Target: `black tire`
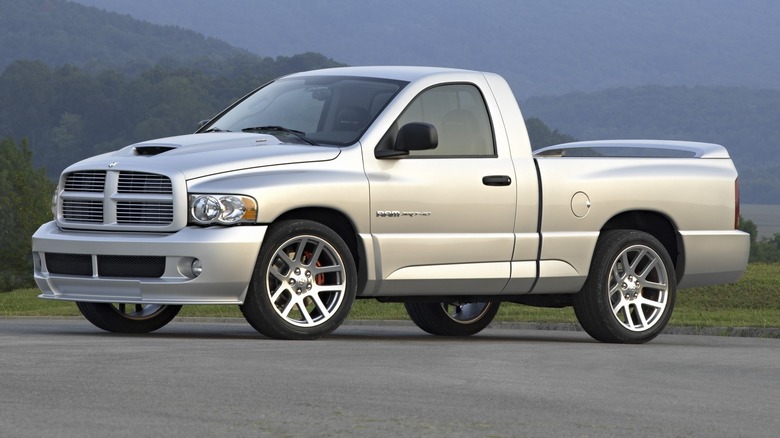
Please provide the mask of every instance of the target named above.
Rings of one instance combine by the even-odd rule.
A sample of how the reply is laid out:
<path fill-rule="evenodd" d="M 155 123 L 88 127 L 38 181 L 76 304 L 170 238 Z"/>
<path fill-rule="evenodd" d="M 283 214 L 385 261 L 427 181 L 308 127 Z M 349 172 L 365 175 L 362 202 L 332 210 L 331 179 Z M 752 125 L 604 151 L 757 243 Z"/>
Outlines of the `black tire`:
<path fill-rule="evenodd" d="M 468 336 L 476 334 L 486 328 L 494 318 L 500 306 L 500 301 L 478 302 L 424 302 L 406 301 L 404 305 L 409 316 L 418 327 L 428 333 L 441 336 Z"/>
<path fill-rule="evenodd" d="M 665 247 L 655 238 L 648 233 L 632 230 L 613 230 L 602 233 L 597 244 L 588 277 L 581 291 L 574 296 L 573 306 L 579 322 L 585 331 L 596 340 L 609 343 L 642 343 L 650 341 L 662 332 L 671 317 L 676 297 L 676 277 L 672 261 Z"/>
<path fill-rule="evenodd" d="M 107 303 L 76 302 L 77 307 L 85 318 L 95 326 L 108 332 L 133 334 L 148 333 L 161 328 L 170 322 L 179 312 L 182 306 L 177 305 Z"/>
<path fill-rule="evenodd" d="M 292 340 L 315 339 L 328 334 L 340 326 L 349 313 L 356 294 L 357 276 L 354 258 L 346 243 L 336 232 L 321 224 L 306 220 L 283 221 L 270 228 L 264 239 L 244 303 L 240 308 L 247 321 L 260 333 L 271 338 Z"/>

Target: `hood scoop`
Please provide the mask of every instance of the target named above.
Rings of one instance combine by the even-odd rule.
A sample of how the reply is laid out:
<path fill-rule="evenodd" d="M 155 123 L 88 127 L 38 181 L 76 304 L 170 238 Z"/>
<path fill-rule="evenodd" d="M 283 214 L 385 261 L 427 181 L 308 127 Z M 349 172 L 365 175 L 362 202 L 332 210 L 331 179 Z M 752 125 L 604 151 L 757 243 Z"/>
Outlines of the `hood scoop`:
<path fill-rule="evenodd" d="M 142 156 L 154 156 L 177 148 L 173 146 L 151 146 L 138 146 L 134 147 L 135 155 Z"/>

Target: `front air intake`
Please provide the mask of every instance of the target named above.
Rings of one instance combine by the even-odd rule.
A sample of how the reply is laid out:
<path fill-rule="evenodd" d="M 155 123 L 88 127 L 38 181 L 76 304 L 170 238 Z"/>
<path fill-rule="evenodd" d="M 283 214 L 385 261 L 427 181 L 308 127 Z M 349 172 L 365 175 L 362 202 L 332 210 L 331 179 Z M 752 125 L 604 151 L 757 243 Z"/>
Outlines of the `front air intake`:
<path fill-rule="evenodd" d="M 153 156 L 175 149 L 175 147 L 167 146 L 140 146 L 134 148 L 135 154 L 141 156 Z"/>

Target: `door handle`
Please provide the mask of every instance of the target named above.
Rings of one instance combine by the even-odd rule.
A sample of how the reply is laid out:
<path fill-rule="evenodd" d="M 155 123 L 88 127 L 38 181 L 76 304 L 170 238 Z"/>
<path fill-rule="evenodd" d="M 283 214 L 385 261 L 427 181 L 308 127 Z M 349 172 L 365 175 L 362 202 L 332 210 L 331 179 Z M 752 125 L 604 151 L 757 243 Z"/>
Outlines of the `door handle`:
<path fill-rule="evenodd" d="M 486 176 L 482 178 L 483 184 L 489 186 L 507 186 L 511 184 L 511 177 L 504 175 L 489 175 L 491 176 Z"/>

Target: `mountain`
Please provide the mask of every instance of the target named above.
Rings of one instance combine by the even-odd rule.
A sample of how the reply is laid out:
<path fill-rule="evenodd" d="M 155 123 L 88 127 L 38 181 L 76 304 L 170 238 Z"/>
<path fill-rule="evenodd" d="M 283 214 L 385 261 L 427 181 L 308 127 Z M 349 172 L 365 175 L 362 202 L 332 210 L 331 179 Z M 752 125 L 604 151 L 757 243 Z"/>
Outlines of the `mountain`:
<path fill-rule="evenodd" d="M 296 1 L 256 0 L 164 0 L 74 0 L 80 3 L 126 14 L 158 24 L 172 24 L 203 33 L 265 57 L 313 51 L 351 65 L 382 64 L 440 65 L 492 71 L 506 76 L 519 98 L 641 85 L 726 86 L 780 89 L 780 56 L 776 56 L 780 41 L 780 2 L 773 0 L 663 0 L 641 1 L 605 0 L 389 0 L 318 0 Z"/>
<path fill-rule="evenodd" d="M 16 59 L 30 59 L 39 60 L 51 65 L 74 64 L 97 71 L 109 68 L 121 68 L 126 71 L 140 72 L 146 69 L 163 59 L 174 60 L 181 63 L 190 63 L 208 61 L 218 63 L 239 55 L 248 55 L 248 51 L 234 47 L 229 44 L 193 31 L 174 26 L 163 26 L 141 21 L 126 15 L 111 13 L 71 2 L 60 0 L 0 0 L 0 72 Z"/>
<path fill-rule="evenodd" d="M 478 40 L 500 46 L 506 30 L 478 28 L 483 11 L 454 0 L 450 3 L 472 13 L 472 21 L 462 17 L 462 11 L 443 8 L 437 16 L 470 37 L 445 43 L 441 38 L 448 28 L 425 14 L 430 4 L 442 5 L 439 0 L 429 0 L 416 6 L 419 17 L 409 13 L 407 0 L 392 2 L 399 10 L 392 16 L 384 3 L 367 2 L 376 21 L 367 24 L 358 19 L 366 8 L 349 0 L 264 3 L 265 9 L 237 9 L 253 19 L 251 27 L 238 19 L 227 22 L 240 31 L 252 30 L 257 53 L 265 51 L 265 57 L 175 25 L 157 25 L 65 0 L 0 0 L 0 138 L 29 139 L 36 166 L 46 166 L 47 174 L 54 177 L 66 165 L 81 158 L 149 138 L 193 131 L 196 121 L 206 118 L 264 81 L 291 72 L 340 65 L 332 59 L 314 52 L 272 58 L 289 37 L 319 32 L 321 38 L 308 41 L 314 48 L 323 45 L 334 25 L 342 26 L 332 48 L 347 40 L 357 49 L 344 56 L 359 57 L 358 47 L 374 48 L 362 52 L 389 59 L 397 52 L 381 41 L 393 34 L 400 48 L 407 44 L 406 32 L 417 36 L 417 47 L 407 46 L 408 63 L 447 64 L 435 61 L 457 51 L 468 58 L 463 63 L 475 63 L 487 54 L 467 51 Z M 602 70 L 611 72 L 594 78 L 589 68 L 567 69 L 579 56 L 560 44 L 553 50 L 548 46 L 568 30 L 563 29 L 541 39 L 535 53 L 557 54 L 559 60 L 525 66 L 526 71 L 541 66 L 535 74 L 540 88 L 598 89 L 549 95 L 521 96 L 524 117 L 539 119 L 551 128 L 550 142 L 569 135 L 579 139 L 642 138 L 680 139 L 725 144 L 738 167 L 745 202 L 780 204 L 780 157 L 776 146 L 780 141 L 780 89 L 772 84 L 748 80 L 765 74 L 760 65 L 770 65 L 779 59 L 759 41 L 722 57 L 722 68 L 713 68 L 711 82 L 724 82 L 734 58 L 745 62 L 745 85 L 632 85 L 602 89 L 598 88 L 627 74 L 622 63 L 604 64 Z M 214 28 L 224 27 L 224 11 L 256 4 L 230 0 L 210 9 L 195 0 L 187 7 L 175 0 L 153 3 L 137 0 L 122 5 L 145 5 L 164 18 L 173 4 L 180 6 L 182 27 L 190 16 L 208 16 Z M 610 2 L 605 0 L 583 0 L 577 4 L 600 5 L 605 21 L 611 10 L 623 10 L 629 23 L 645 3 Z M 546 2 L 523 2 L 529 16 L 536 13 L 541 23 L 549 23 L 554 14 L 542 15 Z M 734 5 L 726 0 L 708 1 L 723 16 L 711 23 L 715 28 L 730 20 L 723 5 Z M 497 63 L 512 61 L 512 57 L 495 55 L 476 68 L 499 71 Z M 367 25 L 376 28 L 377 38 L 346 38 L 360 33 Z M 744 3 L 746 11 L 767 4 L 766 14 L 772 17 L 772 3 L 753 1 Z M 333 11 L 346 5 L 355 5 L 354 13 L 334 18 Z M 480 5 L 507 6 L 506 14 L 517 9 L 502 0 L 488 0 Z M 745 45 L 744 26 L 726 33 Z M 681 18 L 690 11 L 692 0 L 679 0 Z M 778 36 L 773 27 L 762 29 L 770 43 Z M 698 79 L 669 75 L 669 81 L 694 82 Z M 715 38 L 711 44 L 721 48 L 735 43 Z M 413 53 L 428 55 L 421 62 L 411 62 Z M 607 23 L 592 34 L 612 33 Z M 422 30 L 408 28 L 411 21 L 428 27 Z M 652 33 L 661 47 L 669 44 L 656 33 Z M 490 13 L 496 23 L 504 23 L 500 14 Z M 582 21 L 588 23 L 589 11 L 582 11 Z M 757 57 L 751 64 L 741 52 Z M 699 28 L 689 28 L 691 35 L 701 35 Z M 635 82 L 658 76 L 636 76 Z M 593 39 L 593 35 L 582 33 L 581 40 Z M 676 34 L 684 48 L 689 41 Z M 683 74 L 684 67 L 667 69 Z M 568 37 L 576 47 L 580 38 Z M 636 52 L 650 50 L 637 44 Z M 469 66 L 454 59 L 452 65 Z M 710 12 L 702 12 L 704 18 L 712 18 Z M 543 67 L 558 66 L 545 73 Z M 525 72 L 511 68 L 515 75 Z M 569 5 L 568 0 L 553 5 Z M 517 34 L 527 32 L 518 26 Z M 102 0 L 107 5 L 117 0 Z M 669 3 L 659 0 L 652 5 Z"/>
<path fill-rule="evenodd" d="M 54 178 L 69 164 L 86 157 L 152 138 L 193 132 L 198 121 L 211 117 L 230 103 L 260 85 L 278 76 L 294 72 L 342 65 L 319 54 L 308 52 L 287 57 L 265 58 L 183 28 L 157 25 L 64 0 L 0 0 L 0 139 L 27 140 L 33 155 L 33 165 L 44 168 L 48 176 Z"/>

